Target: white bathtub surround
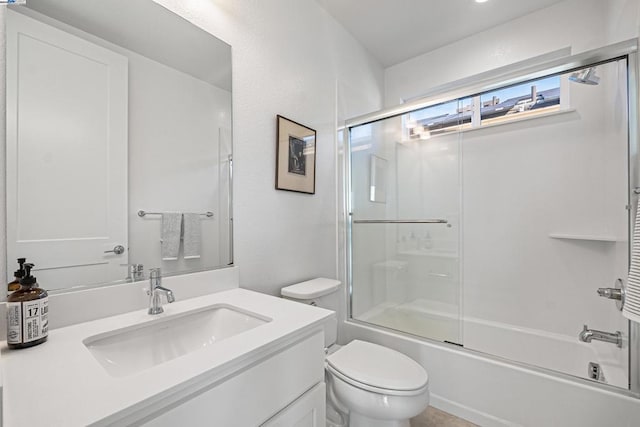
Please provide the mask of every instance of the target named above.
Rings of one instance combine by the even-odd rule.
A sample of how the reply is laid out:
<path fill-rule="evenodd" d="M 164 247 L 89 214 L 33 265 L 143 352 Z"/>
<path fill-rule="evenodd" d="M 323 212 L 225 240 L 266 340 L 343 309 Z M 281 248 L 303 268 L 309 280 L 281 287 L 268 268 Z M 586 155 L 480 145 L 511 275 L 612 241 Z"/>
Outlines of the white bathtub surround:
<path fill-rule="evenodd" d="M 432 406 L 486 427 L 524 426 L 600 427 L 606 425 L 621 427 L 635 427 L 640 416 L 640 400 L 620 392 L 615 392 L 591 385 L 586 381 L 578 381 L 539 370 L 531 369 L 487 357 L 482 354 L 460 350 L 444 344 L 438 344 L 395 334 L 352 322 L 345 322 L 344 329 L 347 340 L 356 338 L 366 340 L 398 350 L 418 361 L 429 373 Z"/>
<path fill-rule="evenodd" d="M 461 321 L 464 347 L 473 350 L 529 365 L 548 369 L 582 378 L 587 378 L 589 362 L 595 362 L 601 366 L 604 377 L 602 382 L 624 388 L 628 387 L 627 367 L 619 359 L 617 347 L 608 343 L 594 341 L 590 343 L 580 342 L 575 335 L 567 335 L 502 323 L 484 319 L 469 317 L 460 318 L 456 306 L 422 299 L 400 304 L 387 303 L 379 305 L 357 318 L 362 321 L 407 333 L 440 341 L 459 342 L 450 338 L 458 336 Z"/>
<path fill-rule="evenodd" d="M 208 393 L 213 384 L 230 381 L 230 387 L 247 386 L 233 381 L 230 377 L 248 372 L 268 354 L 285 351 L 299 341 L 312 339 L 313 347 L 318 349 L 318 362 L 322 361 L 322 323 L 334 316 L 332 312 L 241 289 L 232 289 L 164 305 L 164 314 L 151 316 L 143 309 L 112 317 L 81 323 L 51 331 L 48 342 L 34 351 L 9 351 L 3 347 L 2 358 L 2 371 L 6 393 L 4 421 L 6 425 L 14 427 L 37 425 L 63 426 L 80 425 L 129 425 L 144 419 L 152 425 L 167 425 L 175 409 L 167 409 L 193 398 L 193 394 Z M 249 330 L 155 366 L 114 376 L 107 372 L 82 343 L 84 339 L 124 328 L 146 326 L 195 310 L 201 310 L 214 305 L 221 305 L 235 308 L 263 319 L 264 323 Z M 258 411 L 262 423 L 273 415 L 263 404 L 246 410 L 247 414 L 238 414 L 237 409 L 244 407 L 236 401 L 240 396 L 232 395 L 233 402 L 225 399 L 210 401 L 208 408 L 217 408 L 206 418 L 202 413 L 190 420 L 182 420 L 189 425 L 201 425 L 205 422 L 228 422 L 231 413 L 238 420 L 249 420 L 248 414 Z M 308 376 L 301 374 L 309 384 L 305 390 L 322 381 L 322 364 L 318 363 L 318 372 L 312 369 Z M 32 403 L 33 384 L 38 384 L 38 408 L 34 410 Z M 179 283 L 174 280 L 173 286 L 176 297 L 180 299 Z M 160 413 L 168 410 L 158 421 L 152 420 Z M 187 274 L 178 278 L 183 281 L 190 280 Z M 82 402 L 70 409 L 69 402 Z M 28 366 L 39 366 L 37 370 L 24 369 Z M 280 376 L 284 368 L 280 366 L 276 371 Z M 262 384 L 272 389 L 275 384 Z"/>

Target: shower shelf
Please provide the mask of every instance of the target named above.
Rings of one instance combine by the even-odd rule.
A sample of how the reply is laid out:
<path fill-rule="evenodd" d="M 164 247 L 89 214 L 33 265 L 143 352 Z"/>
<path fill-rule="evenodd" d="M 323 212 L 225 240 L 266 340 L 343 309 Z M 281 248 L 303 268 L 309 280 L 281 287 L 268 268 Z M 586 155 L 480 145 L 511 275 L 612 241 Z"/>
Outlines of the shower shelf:
<path fill-rule="evenodd" d="M 554 233 L 550 233 L 548 237 L 556 239 L 581 240 L 589 241 L 610 242 L 615 242 L 619 240 L 613 235 L 600 235 L 578 234 Z"/>
<path fill-rule="evenodd" d="M 416 249 L 410 249 L 406 250 L 398 251 L 398 255 L 413 256 L 433 257 L 438 258 L 446 258 L 457 259 L 458 257 L 457 253 L 446 252 L 432 251 L 428 251 Z"/>

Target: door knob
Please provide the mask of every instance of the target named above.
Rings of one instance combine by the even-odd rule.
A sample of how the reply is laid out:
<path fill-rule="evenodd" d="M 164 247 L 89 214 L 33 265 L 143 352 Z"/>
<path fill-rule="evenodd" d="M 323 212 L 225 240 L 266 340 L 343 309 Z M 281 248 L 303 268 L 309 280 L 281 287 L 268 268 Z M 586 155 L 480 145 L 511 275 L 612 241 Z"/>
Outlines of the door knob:
<path fill-rule="evenodd" d="M 113 249 L 113 250 L 104 251 L 104 253 L 114 253 L 117 255 L 123 254 L 125 251 L 125 247 L 121 245 L 116 245 Z"/>

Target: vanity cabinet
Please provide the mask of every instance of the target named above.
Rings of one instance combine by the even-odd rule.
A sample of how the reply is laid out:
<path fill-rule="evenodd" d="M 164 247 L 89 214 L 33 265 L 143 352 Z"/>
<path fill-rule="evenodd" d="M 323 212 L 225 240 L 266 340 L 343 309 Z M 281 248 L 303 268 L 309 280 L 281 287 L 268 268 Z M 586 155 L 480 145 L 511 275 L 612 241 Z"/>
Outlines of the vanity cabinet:
<path fill-rule="evenodd" d="M 325 408 L 326 396 L 325 392 L 326 388 L 324 381 L 314 387 L 290 405 L 281 411 L 275 416 L 261 426 L 264 427 L 324 427 L 326 419 L 326 412 Z"/>
<path fill-rule="evenodd" d="M 230 372 L 227 377 L 212 384 L 205 385 L 173 405 L 160 409 L 149 415 L 139 424 L 148 427 L 202 426 L 247 427 L 264 425 L 270 427 L 319 427 L 325 424 L 324 344 L 323 330 L 317 330 L 310 335 L 294 340 L 291 344 L 279 349 L 266 350 L 263 358 L 250 366 L 235 372 Z"/>
<path fill-rule="evenodd" d="M 192 427 L 323 426 L 325 412 L 324 389 L 324 327 L 327 322 L 335 322 L 335 314 L 330 311 L 243 289 L 229 289 L 165 305 L 165 313 L 150 317 L 145 309 L 79 323 L 51 331 L 49 342 L 33 351 L 9 351 L 5 344 L 2 350 L 3 408 L 4 425 L 12 427 L 61 426 L 123 427 L 128 426 L 171 427 Z M 184 333 L 184 319 L 201 319 L 203 313 L 217 313 L 221 307 L 240 316 L 215 317 L 216 327 L 210 322 L 197 322 L 189 327 L 210 331 L 213 342 L 204 340 L 202 346 L 192 344 L 201 341 L 201 335 Z M 96 342 L 119 337 L 108 351 L 99 354 Z M 110 363 L 130 370 L 125 372 L 106 368 L 99 357 L 113 354 Z M 33 410 L 31 384 L 38 384 L 39 408 Z M 243 322 L 257 317 L 265 322 L 247 330 Z M 152 335 L 157 341 L 141 339 L 134 343 L 128 339 L 133 330 L 138 338 Z M 180 276 L 181 282 L 170 285 L 192 284 L 193 277 Z M 172 340 L 172 335 L 193 337 L 191 341 Z M 83 402 L 70 411 L 65 403 L 70 401 Z M 242 332 L 224 338 L 222 333 L 231 329 Z M 158 334 L 154 332 L 169 330 L 166 325 L 173 325 L 172 333 Z M 176 356 L 167 360 L 161 359 L 164 354 Z M 28 366 L 40 366 L 39 370 L 28 370 Z"/>

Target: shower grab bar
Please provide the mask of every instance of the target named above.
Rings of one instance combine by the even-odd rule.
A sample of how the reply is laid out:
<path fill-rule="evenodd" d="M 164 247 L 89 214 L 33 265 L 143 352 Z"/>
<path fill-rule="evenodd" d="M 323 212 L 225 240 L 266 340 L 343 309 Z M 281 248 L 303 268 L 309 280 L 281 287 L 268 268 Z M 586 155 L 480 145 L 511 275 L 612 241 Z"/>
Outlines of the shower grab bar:
<path fill-rule="evenodd" d="M 448 224 L 448 220 L 442 219 L 425 219 L 423 220 L 353 220 L 353 223 L 370 224 L 386 223 L 393 224 Z"/>

